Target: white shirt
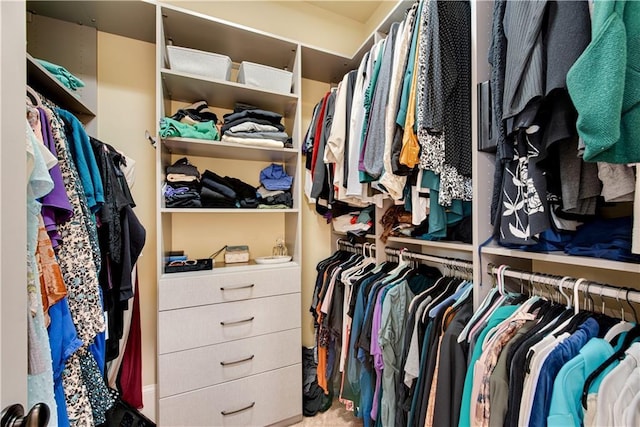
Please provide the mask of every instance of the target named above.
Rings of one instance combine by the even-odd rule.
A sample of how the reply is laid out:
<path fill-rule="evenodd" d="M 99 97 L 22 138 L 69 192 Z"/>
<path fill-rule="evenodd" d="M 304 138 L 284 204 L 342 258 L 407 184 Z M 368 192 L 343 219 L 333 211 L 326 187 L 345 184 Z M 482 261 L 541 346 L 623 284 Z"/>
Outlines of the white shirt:
<path fill-rule="evenodd" d="M 627 408 L 624 411 L 624 422 L 626 426 L 640 426 L 640 391 L 634 397 Z"/>
<path fill-rule="evenodd" d="M 632 373 L 640 364 L 640 343 L 633 343 L 625 353 L 625 358 L 607 375 L 603 379 L 598 390 L 595 425 L 602 426 L 610 426 L 614 424 L 614 406 L 620 391 Z"/>
<path fill-rule="evenodd" d="M 393 200 L 401 200 L 403 196 L 403 191 L 406 180 L 406 176 L 393 175 L 391 162 L 392 144 L 396 126 L 397 107 L 401 94 L 401 90 L 405 68 L 405 64 L 409 50 L 412 34 L 412 25 L 407 25 L 407 19 L 398 30 L 398 35 L 395 46 L 390 90 L 385 118 L 385 146 L 383 158 L 384 170 L 379 183 L 384 186 Z M 415 15 L 414 11 L 411 12 Z"/>
<path fill-rule="evenodd" d="M 552 351 L 571 334 L 565 333 L 556 338 L 553 334 L 547 335 L 538 343 L 530 348 L 529 352 L 534 352 L 531 358 L 529 374 L 525 378 L 520 408 L 518 425 L 529 425 L 532 407 L 539 377 L 540 371 L 544 362 Z"/>

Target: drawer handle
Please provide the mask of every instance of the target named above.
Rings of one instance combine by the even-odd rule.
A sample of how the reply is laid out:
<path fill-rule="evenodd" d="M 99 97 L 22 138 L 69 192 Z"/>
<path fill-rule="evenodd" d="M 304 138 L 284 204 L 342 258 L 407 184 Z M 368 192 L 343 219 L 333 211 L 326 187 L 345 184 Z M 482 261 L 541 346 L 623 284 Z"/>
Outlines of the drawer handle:
<path fill-rule="evenodd" d="M 251 355 L 251 356 L 241 359 L 229 362 L 225 362 L 225 361 L 220 362 L 221 365 L 224 366 L 236 364 L 252 360 L 253 358 L 254 360 L 255 355 Z"/>
<path fill-rule="evenodd" d="M 226 321 L 228 322 L 222 321 L 219 323 L 223 326 L 225 326 L 237 324 L 249 322 L 253 321 L 255 317 L 253 315 L 252 317 L 245 319 L 234 321 Z"/>
<path fill-rule="evenodd" d="M 241 412 L 246 410 L 250 409 L 255 406 L 255 401 L 249 405 L 245 407 L 236 410 L 230 411 L 221 411 L 222 416 L 226 416 Z"/>
<path fill-rule="evenodd" d="M 256 285 L 254 284 L 248 284 L 250 285 L 246 285 L 235 287 L 220 287 L 221 292 L 222 291 L 231 290 L 236 290 L 243 289 L 252 288 Z"/>

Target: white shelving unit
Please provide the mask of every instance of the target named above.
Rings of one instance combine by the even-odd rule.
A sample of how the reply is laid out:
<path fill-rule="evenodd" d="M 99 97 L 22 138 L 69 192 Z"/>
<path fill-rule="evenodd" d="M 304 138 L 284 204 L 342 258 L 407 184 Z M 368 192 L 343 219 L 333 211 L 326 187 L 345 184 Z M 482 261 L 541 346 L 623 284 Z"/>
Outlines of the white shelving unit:
<path fill-rule="evenodd" d="M 285 162 L 295 160 L 298 155 L 298 150 L 293 148 L 271 149 L 273 148 L 244 146 L 238 144 L 219 141 L 210 141 L 187 138 L 167 138 L 162 140 L 162 143 L 171 154 L 202 157 L 210 157 L 234 160 L 279 162 Z"/>
<path fill-rule="evenodd" d="M 162 138 L 157 151 L 158 245 L 158 421 L 160 425 L 175 425 L 182 422 L 186 407 L 192 425 L 268 425 L 281 422 L 292 423 L 301 419 L 301 262 L 301 190 L 300 45 L 286 40 L 175 7 L 157 6 L 157 62 L 158 120 L 175 112 L 175 102 L 188 103 L 203 100 L 222 113 L 232 111 L 236 103 L 244 103 L 281 114 L 286 131 L 293 139 L 293 148 L 274 149 L 214 141 L 180 138 Z M 241 166 L 243 176 L 252 175 L 256 184 L 261 169 L 270 162 L 282 164 L 289 175 L 293 177 L 293 209 L 246 209 L 166 208 L 161 193 L 167 167 L 184 155 L 203 172 L 206 167 L 217 173 L 216 168 L 207 165 L 223 165 L 230 160 Z M 211 271 L 166 274 L 162 271 L 166 252 L 180 249 L 190 253 L 189 239 L 206 240 L 209 247 L 216 249 L 228 243 L 218 237 L 225 227 L 225 219 L 237 219 L 240 214 L 244 225 L 257 233 L 266 218 L 282 218 L 282 234 L 293 261 L 280 264 L 225 264 L 218 260 Z M 280 93 L 230 81 L 211 79 L 168 69 L 164 46 L 168 44 L 230 56 L 234 64 L 246 61 L 293 70 L 292 93 Z M 260 390 L 268 383 L 275 383 L 285 398 L 276 402 Z M 189 227 L 195 221 L 202 225 L 195 234 Z M 187 339 L 184 328 L 198 331 Z M 175 244 L 178 234 L 183 239 Z"/>

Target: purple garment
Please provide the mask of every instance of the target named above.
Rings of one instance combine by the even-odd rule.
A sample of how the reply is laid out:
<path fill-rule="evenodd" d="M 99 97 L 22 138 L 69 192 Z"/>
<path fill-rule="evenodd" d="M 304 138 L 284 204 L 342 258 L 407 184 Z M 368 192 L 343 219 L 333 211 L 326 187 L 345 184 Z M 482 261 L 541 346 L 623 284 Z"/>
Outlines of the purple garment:
<path fill-rule="evenodd" d="M 376 374 L 376 382 L 372 406 L 370 416 L 373 420 L 377 420 L 380 399 L 382 372 L 384 366 L 383 359 L 382 349 L 380 346 L 378 338 L 382 322 L 382 306 L 384 298 L 390 286 L 386 286 L 381 288 L 376 297 L 371 332 L 371 338 L 370 353 L 374 361 L 374 367 Z"/>
<path fill-rule="evenodd" d="M 45 226 L 51 240 L 54 249 L 62 243 L 62 239 L 57 230 L 57 225 L 62 224 L 69 220 L 73 215 L 73 208 L 68 198 L 59 165 L 57 164 L 48 171 L 54 184 L 53 190 L 41 199 L 42 207 L 42 214 Z M 44 146 L 57 158 L 57 152 L 55 147 L 55 143 L 47 116 L 43 109 L 38 108 L 40 115 L 40 120 L 42 131 Z"/>

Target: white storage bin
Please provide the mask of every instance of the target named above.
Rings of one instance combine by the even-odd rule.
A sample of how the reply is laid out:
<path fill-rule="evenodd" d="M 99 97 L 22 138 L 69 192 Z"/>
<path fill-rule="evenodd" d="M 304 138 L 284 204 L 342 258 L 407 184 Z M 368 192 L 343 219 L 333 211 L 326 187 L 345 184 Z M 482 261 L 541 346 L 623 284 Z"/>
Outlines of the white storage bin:
<path fill-rule="evenodd" d="M 232 61 L 228 56 L 182 47 L 174 46 L 167 46 L 167 50 L 170 68 L 175 71 L 194 74 L 213 79 L 230 80 Z"/>
<path fill-rule="evenodd" d="M 254 63 L 243 61 L 240 65 L 237 79 L 238 83 L 242 83 L 247 85 L 282 93 L 290 93 L 292 82 L 292 72 Z"/>

